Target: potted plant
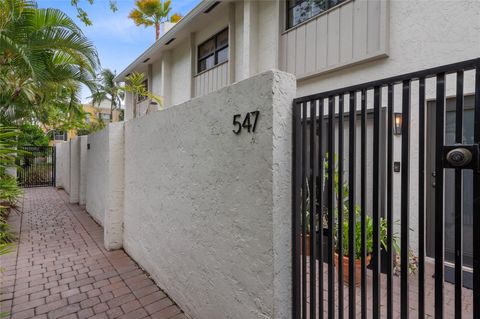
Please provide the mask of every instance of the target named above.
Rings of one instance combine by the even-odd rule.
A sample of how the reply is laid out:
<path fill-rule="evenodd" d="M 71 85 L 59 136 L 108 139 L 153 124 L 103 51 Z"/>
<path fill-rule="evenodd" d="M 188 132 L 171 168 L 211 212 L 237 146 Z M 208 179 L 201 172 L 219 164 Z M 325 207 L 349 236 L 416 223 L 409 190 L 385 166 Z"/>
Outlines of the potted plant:
<path fill-rule="evenodd" d="M 349 220 L 349 185 L 345 182 L 340 182 L 338 172 L 336 168 L 337 159 L 334 153 L 334 161 L 335 165 L 334 172 L 334 188 L 336 203 L 338 203 L 340 190 L 343 196 L 343 201 L 341 204 L 343 207 L 343 220 L 341 221 L 343 228 L 342 237 L 343 259 L 342 261 L 344 270 L 343 279 L 345 283 L 349 284 L 349 261 L 351 257 L 349 254 L 349 229 L 350 225 Z M 355 221 L 355 246 L 354 250 L 355 278 L 355 285 L 359 285 L 361 278 L 361 245 L 362 231 L 361 210 L 359 205 L 354 205 Z M 365 223 L 366 241 L 365 245 L 366 255 L 366 265 L 370 264 L 372 253 L 373 255 L 373 219 L 367 214 L 365 214 Z M 380 243 L 382 251 L 387 251 L 387 222 L 385 218 L 380 218 Z M 339 240 L 338 221 L 338 206 L 334 211 L 337 222 L 334 231 L 334 237 L 336 246 L 335 257 L 335 264 L 337 268 L 339 264 L 338 247 Z M 393 250 L 399 252 L 400 248 L 398 244 L 398 237 L 395 233 L 392 239 Z M 325 160 L 325 171 L 328 172 L 328 160 Z M 328 174 L 325 175 L 328 179 Z M 328 158 L 328 154 L 325 156 Z"/>

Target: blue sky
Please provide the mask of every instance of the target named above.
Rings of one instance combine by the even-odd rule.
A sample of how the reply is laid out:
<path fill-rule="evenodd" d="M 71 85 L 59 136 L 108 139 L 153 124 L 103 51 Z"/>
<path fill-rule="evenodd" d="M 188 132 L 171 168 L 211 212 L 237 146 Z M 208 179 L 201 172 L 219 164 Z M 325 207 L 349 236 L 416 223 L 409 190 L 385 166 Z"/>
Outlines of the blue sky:
<path fill-rule="evenodd" d="M 142 27 L 138 27 L 127 17 L 134 4 L 134 0 L 117 0 L 118 11 L 114 13 L 110 10 L 108 0 L 95 0 L 94 4 L 90 5 L 87 0 L 79 0 L 80 5 L 88 14 L 93 23 L 93 26 L 85 26 L 80 20 L 76 18 L 76 9 L 70 5 L 70 0 L 37 0 L 38 6 L 44 8 L 51 7 L 60 9 L 72 17 L 83 30 L 86 35 L 94 44 L 98 51 L 102 67 L 117 71 L 119 73 L 147 48 L 154 43 L 155 37 L 155 31 L 153 27 L 146 28 Z M 190 11 L 200 0 L 172 0 L 173 12 L 179 12 L 184 15 Z M 84 89 L 82 93 L 82 97 L 85 103 L 90 93 L 88 90 Z"/>

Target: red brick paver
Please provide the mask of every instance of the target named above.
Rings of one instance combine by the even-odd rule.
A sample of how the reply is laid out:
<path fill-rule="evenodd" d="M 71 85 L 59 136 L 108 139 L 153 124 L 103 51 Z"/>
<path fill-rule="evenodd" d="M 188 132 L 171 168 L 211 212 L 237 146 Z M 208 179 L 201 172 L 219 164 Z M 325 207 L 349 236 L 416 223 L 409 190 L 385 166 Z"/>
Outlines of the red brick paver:
<path fill-rule="evenodd" d="M 175 304 L 170 300 L 123 250 L 108 252 L 103 247 L 103 231 L 81 207 L 69 204 L 66 194 L 53 188 L 35 188 L 26 190 L 23 208 L 23 216 L 11 215 L 9 221 L 20 236 L 19 244 L 16 251 L 0 258 L 0 263 L 4 270 L 0 278 L 0 312 L 9 312 L 9 319 L 30 318 L 48 319 L 61 318 L 103 318 L 107 319 L 120 318 L 149 318 L 176 319 L 187 318 Z"/>

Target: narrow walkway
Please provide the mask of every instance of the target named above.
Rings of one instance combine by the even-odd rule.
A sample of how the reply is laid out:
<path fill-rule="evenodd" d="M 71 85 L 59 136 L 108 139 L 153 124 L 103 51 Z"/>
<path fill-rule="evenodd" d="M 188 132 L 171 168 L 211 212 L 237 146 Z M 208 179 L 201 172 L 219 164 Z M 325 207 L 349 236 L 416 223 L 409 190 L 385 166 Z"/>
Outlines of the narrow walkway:
<path fill-rule="evenodd" d="M 11 319 L 28 318 L 48 319 L 59 318 L 99 318 L 103 319 L 126 318 L 186 319 L 187 318 L 123 250 L 108 252 L 103 247 L 103 229 L 93 221 L 85 211 L 77 205 L 69 204 L 66 194 L 53 188 L 34 188 L 26 190 L 23 208 L 24 213 L 21 218 L 12 214 L 10 218 L 13 228 L 20 232 L 20 240 L 16 252 L 0 257 L 0 265 L 5 269 L 0 278 L 0 312 L 9 312 Z"/>

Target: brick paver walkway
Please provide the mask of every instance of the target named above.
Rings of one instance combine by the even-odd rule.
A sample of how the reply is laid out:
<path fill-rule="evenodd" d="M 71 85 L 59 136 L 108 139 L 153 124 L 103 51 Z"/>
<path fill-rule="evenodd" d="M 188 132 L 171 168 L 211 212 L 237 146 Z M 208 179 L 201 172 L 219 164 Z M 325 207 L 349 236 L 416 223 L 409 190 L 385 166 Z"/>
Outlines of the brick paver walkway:
<path fill-rule="evenodd" d="M 119 318 L 132 318 L 185 319 L 187 318 L 174 303 L 170 300 L 123 250 L 108 252 L 103 247 L 103 229 L 94 222 L 84 210 L 77 205 L 68 204 L 68 199 L 63 191 L 58 191 L 53 188 L 35 188 L 26 190 L 23 208 L 24 213 L 22 218 L 12 213 L 10 220 L 13 226 L 20 234 L 20 241 L 16 252 L 0 257 L 0 263 L 4 270 L 1 276 L 0 305 L 1 312 L 10 312 L 10 319 L 31 318 L 100 318 L 104 319 Z"/>

